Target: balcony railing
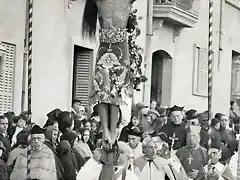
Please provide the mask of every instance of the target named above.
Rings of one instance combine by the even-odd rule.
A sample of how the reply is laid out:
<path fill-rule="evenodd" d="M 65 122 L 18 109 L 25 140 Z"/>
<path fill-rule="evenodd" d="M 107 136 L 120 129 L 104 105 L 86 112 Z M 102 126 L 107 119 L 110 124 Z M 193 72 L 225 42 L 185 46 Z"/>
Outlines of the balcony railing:
<path fill-rule="evenodd" d="M 154 4 L 153 9 L 153 16 L 157 21 L 157 19 L 161 19 L 165 22 L 167 22 L 178 26 L 179 27 L 183 28 L 187 27 L 192 28 L 197 23 L 199 15 L 199 2 L 202 0 L 153 0 Z"/>
<path fill-rule="evenodd" d="M 197 4 L 194 2 L 197 0 L 154 0 L 154 5 L 171 5 L 181 9 L 185 11 L 187 11 L 196 15 L 200 14 L 199 13 L 199 10 Z"/>

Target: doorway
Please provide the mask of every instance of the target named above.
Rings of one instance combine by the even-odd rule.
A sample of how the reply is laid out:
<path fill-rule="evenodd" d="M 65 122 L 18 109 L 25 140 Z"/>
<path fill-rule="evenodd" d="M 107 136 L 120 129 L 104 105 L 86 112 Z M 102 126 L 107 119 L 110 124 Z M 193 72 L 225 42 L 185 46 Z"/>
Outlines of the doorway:
<path fill-rule="evenodd" d="M 152 69 L 151 86 L 151 100 L 155 100 L 159 103 L 161 103 L 162 97 L 162 87 L 163 65 L 163 59 L 160 52 L 159 54 L 158 51 L 156 52 L 154 52 L 152 58 Z"/>
<path fill-rule="evenodd" d="M 232 100 L 236 101 L 239 106 L 240 106 L 240 53 L 235 51 L 232 51 L 232 69 L 231 86 L 231 100 Z"/>
<path fill-rule="evenodd" d="M 166 51 L 160 50 L 153 52 L 152 59 L 152 65 L 151 84 L 151 100 L 156 100 L 158 104 L 165 106 L 169 106 L 170 105 L 171 97 L 171 92 L 172 72 L 172 58 Z"/>

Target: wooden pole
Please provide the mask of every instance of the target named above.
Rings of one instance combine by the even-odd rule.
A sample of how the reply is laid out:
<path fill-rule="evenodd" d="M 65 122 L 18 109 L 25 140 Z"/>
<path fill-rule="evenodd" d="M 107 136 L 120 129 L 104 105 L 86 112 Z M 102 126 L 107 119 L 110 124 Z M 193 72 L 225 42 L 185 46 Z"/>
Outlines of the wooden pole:
<path fill-rule="evenodd" d="M 28 111 L 31 112 L 32 102 L 32 93 L 31 95 L 32 89 L 32 34 L 33 12 L 33 0 L 29 0 L 28 9 L 28 42 L 27 40 L 28 44 Z M 27 178 L 28 180 L 31 179 L 31 171 L 30 166 L 31 154 L 31 150 L 30 146 L 28 146 L 27 153 Z M 31 124 L 31 118 L 29 123 Z"/>
<path fill-rule="evenodd" d="M 115 158 L 114 155 L 115 157 L 114 153 L 115 154 L 114 152 L 106 152 L 106 162 L 108 162 L 104 165 L 103 166 L 100 178 L 100 180 L 112 180 L 113 178 L 113 172 L 114 174 L 113 170 Z"/>
<path fill-rule="evenodd" d="M 213 54 L 212 39 L 213 35 L 212 31 L 213 23 L 213 0 L 209 0 L 209 23 L 208 46 L 208 110 L 209 128 L 208 132 L 209 136 L 208 147 L 210 150 L 211 146 L 211 136 L 210 138 L 211 131 L 210 124 L 211 126 L 211 121 L 212 103 L 212 66 Z M 210 168 L 211 162 L 209 157 L 208 164 L 208 171 L 212 170 Z M 207 179 L 207 176 L 206 177 Z"/>

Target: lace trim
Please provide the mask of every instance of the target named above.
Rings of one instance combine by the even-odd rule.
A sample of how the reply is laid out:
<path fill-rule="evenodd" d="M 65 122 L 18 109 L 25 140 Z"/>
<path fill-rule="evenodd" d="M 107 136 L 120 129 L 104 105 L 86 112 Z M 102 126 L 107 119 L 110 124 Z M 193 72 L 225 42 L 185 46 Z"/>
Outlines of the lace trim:
<path fill-rule="evenodd" d="M 116 43 L 121 43 L 125 41 L 126 39 L 127 41 L 127 29 L 125 28 L 120 28 L 114 29 L 116 28 L 111 28 L 109 29 L 101 29 L 99 30 L 99 34 L 100 42 L 103 43 L 113 44 Z"/>

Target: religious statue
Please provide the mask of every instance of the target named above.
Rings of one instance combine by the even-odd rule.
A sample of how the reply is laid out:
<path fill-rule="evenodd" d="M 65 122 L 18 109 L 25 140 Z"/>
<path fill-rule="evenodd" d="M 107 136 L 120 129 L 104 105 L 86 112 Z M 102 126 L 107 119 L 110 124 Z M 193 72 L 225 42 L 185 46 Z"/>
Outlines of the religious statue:
<path fill-rule="evenodd" d="M 128 37 L 127 33 L 128 27 L 128 21 L 130 16 L 132 5 L 135 0 L 87 0 L 86 3 L 83 16 L 83 33 L 84 37 L 94 37 L 96 32 L 96 28 L 97 16 L 100 24 L 99 35 L 99 40 L 100 44 L 98 50 L 95 71 L 95 75 L 93 78 L 93 92 L 91 96 L 95 98 L 95 100 L 99 102 L 98 109 L 103 130 L 103 147 L 106 149 L 111 150 L 116 142 L 117 134 L 117 125 L 119 118 L 120 105 L 124 102 L 125 95 L 132 92 L 133 88 L 133 82 L 131 82 L 130 61 L 129 56 Z"/>

